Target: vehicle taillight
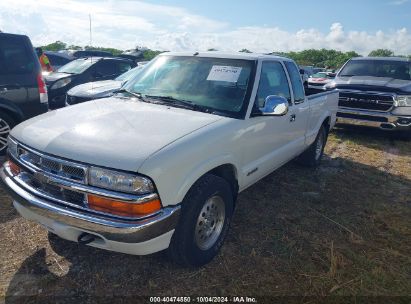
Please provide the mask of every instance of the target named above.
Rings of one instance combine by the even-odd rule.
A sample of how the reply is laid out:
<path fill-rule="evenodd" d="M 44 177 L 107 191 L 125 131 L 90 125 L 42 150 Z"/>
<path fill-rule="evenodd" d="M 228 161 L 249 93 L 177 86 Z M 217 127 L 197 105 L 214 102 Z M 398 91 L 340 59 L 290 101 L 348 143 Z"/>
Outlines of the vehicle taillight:
<path fill-rule="evenodd" d="M 46 85 L 41 73 L 37 75 L 37 81 L 40 97 L 40 102 L 42 103 L 46 103 L 48 102 L 48 98 L 47 89 Z"/>

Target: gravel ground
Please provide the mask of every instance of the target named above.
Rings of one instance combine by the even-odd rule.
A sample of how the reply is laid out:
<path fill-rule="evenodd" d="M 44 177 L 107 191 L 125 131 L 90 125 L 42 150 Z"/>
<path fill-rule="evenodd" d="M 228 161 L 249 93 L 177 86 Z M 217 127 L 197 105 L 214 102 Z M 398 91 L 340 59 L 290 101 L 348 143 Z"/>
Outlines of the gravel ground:
<path fill-rule="evenodd" d="M 291 162 L 240 194 L 239 201 L 230 232 L 220 255 L 207 266 L 197 269 L 181 268 L 171 263 L 164 252 L 146 256 L 132 256 L 86 247 L 51 236 L 41 227 L 20 217 L 10 205 L 10 197 L 0 188 L 0 303 L 43 302 L 50 300 L 61 302 L 73 302 L 77 296 L 90 302 L 111 302 L 113 296 L 137 300 L 139 296 L 185 296 L 189 295 L 226 296 L 305 296 L 314 301 L 329 296 L 355 296 L 367 302 L 378 298 L 384 303 L 411 303 L 411 142 L 394 139 L 378 130 L 353 127 L 334 130 L 327 144 L 325 157 L 321 167 L 315 170 L 303 168 Z"/>

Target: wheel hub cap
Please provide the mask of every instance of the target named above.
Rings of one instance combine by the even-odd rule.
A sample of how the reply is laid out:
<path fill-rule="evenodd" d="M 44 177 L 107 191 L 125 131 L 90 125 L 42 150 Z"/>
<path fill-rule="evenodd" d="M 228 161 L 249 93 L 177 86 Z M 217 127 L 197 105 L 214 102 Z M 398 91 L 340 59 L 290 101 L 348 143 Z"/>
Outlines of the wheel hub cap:
<path fill-rule="evenodd" d="M 195 240 L 198 247 L 202 250 L 207 250 L 213 246 L 219 237 L 222 231 L 224 225 L 225 215 L 225 205 L 223 199 L 219 196 L 213 196 L 206 201 L 198 217 L 195 229 Z"/>

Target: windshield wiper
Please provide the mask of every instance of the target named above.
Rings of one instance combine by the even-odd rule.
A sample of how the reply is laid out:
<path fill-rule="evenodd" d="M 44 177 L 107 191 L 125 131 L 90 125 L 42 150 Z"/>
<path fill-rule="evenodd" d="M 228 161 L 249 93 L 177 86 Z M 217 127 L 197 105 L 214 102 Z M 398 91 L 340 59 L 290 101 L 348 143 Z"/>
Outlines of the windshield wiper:
<path fill-rule="evenodd" d="M 133 92 L 124 88 L 119 88 L 121 89 L 116 90 L 113 92 L 114 94 L 121 93 L 127 93 L 142 100 L 144 100 L 144 99 L 141 93 L 137 92 Z"/>
<path fill-rule="evenodd" d="M 195 104 L 190 101 L 185 100 L 172 97 L 173 96 L 163 96 L 149 95 L 145 95 L 146 98 L 160 100 L 162 104 L 170 104 L 173 106 L 179 107 L 192 110 L 194 111 L 198 111 L 208 113 L 213 113 L 216 112 L 212 109 L 208 107 Z"/>

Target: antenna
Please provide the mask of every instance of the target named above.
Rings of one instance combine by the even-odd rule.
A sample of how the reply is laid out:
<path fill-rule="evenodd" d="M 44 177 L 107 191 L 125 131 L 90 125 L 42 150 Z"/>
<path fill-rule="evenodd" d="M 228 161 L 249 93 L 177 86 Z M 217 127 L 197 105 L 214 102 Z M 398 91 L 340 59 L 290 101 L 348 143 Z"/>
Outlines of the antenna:
<path fill-rule="evenodd" d="M 89 32 L 90 40 L 89 44 L 91 48 L 92 45 L 92 25 L 91 18 L 91 14 L 89 14 Z"/>

